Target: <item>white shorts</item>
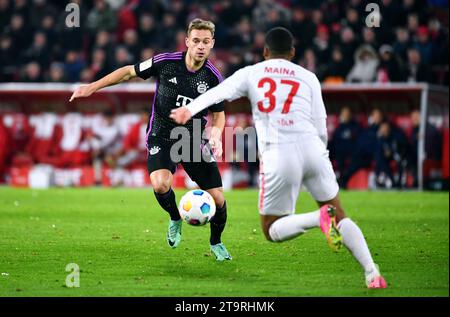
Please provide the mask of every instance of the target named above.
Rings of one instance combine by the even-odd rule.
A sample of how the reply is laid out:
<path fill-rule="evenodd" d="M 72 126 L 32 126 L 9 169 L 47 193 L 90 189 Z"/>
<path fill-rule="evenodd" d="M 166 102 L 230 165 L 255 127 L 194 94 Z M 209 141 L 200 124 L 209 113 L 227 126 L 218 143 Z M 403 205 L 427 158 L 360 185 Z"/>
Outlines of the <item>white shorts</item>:
<path fill-rule="evenodd" d="M 270 145 L 261 152 L 260 163 L 260 182 L 259 211 L 261 215 L 269 215 L 282 216 L 294 213 L 298 196 L 302 184 L 306 187 L 316 201 L 323 202 L 333 199 L 338 194 L 339 188 L 331 163 L 329 159 L 328 152 L 322 141 L 317 137 L 311 136 L 299 138 L 298 143 Z"/>

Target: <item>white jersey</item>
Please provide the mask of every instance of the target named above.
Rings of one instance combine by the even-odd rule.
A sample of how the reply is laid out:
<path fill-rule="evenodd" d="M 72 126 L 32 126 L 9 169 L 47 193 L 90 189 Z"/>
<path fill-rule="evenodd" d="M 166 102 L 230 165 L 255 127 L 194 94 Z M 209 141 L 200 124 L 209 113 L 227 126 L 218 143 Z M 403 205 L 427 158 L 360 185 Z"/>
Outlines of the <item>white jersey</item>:
<path fill-rule="evenodd" d="M 260 156 L 260 182 L 259 211 L 261 215 L 270 215 L 281 216 L 294 213 L 299 190 L 303 184 L 309 190 L 316 201 L 325 202 L 335 198 L 339 189 L 326 148 L 327 138 L 325 106 L 322 99 L 320 82 L 313 73 L 285 59 L 271 59 L 260 63 L 241 69 L 217 86 L 209 90 L 193 101 L 187 107 L 192 114 L 196 114 L 207 107 L 224 99 L 231 100 L 247 96 L 251 102 L 253 117 L 257 133 Z"/>
<path fill-rule="evenodd" d="M 219 85 L 209 90 L 189 104 L 188 108 L 192 114 L 196 114 L 210 105 L 225 99 L 230 101 L 242 97 L 248 97 L 251 103 L 253 116 L 260 146 L 269 143 L 281 144 L 298 142 L 300 136 L 305 136 L 309 135 L 318 136 L 326 143 L 326 112 L 321 93 L 320 83 L 315 74 L 285 59 L 270 59 L 239 70 Z"/>

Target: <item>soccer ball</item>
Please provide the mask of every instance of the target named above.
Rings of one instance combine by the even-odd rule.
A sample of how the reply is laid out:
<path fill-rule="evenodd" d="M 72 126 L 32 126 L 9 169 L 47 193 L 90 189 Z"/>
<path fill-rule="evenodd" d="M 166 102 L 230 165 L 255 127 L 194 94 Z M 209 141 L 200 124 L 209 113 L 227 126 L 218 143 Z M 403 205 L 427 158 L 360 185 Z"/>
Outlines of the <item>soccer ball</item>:
<path fill-rule="evenodd" d="M 204 225 L 209 222 L 214 215 L 216 210 L 215 202 L 211 195 L 207 192 L 202 190 L 196 189 L 198 190 L 192 190 L 186 193 L 181 199 L 179 205 L 179 212 L 182 219 L 191 225 L 198 226 Z"/>

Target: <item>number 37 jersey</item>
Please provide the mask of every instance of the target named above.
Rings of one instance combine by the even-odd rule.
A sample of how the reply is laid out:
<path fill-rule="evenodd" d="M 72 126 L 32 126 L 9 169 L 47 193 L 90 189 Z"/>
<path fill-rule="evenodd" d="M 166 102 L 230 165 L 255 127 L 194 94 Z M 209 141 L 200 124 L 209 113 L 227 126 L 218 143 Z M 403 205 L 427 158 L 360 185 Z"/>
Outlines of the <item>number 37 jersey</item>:
<path fill-rule="evenodd" d="M 326 112 L 322 97 L 320 83 L 315 74 L 298 65 L 284 59 L 271 59 L 246 67 L 239 70 L 219 85 L 198 98 L 187 107 L 191 112 L 195 113 L 212 103 L 221 100 L 234 100 L 241 97 L 248 97 L 250 101 L 259 143 L 287 143 L 298 142 L 301 136 L 318 135 L 316 123 L 326 118 Z"/>

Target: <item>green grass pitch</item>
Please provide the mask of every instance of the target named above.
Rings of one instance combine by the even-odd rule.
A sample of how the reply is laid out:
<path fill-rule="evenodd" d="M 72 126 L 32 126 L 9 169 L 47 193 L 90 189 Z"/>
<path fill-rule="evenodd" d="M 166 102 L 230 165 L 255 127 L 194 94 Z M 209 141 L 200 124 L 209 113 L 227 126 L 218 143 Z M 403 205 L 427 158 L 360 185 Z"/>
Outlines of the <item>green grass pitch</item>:
<path fill-rule="evenodd" d="M 195 227 L 183 224 L 183 241 L 177 249 L 170 249 L 165 240 L 168 217 L 159 207 L 150 189 L 53 189 L 45 191 L 0 188 L 0 296 L 258 296 L 449 296 L 449 216 L 448 193 L 392 192 L 341 192 L 341 198 L 347 213 L 362 229 L 375 259 L 387 280 L 389 288 L 384 290 L 366 290 L 362 270 L 346 249 L 337 254 L 330 252 L 320 229 L 315 229 L 289 242 L 273 243 L 266 242 L 260 229 L 256 190 L 234 191 L 226 193 L 228 205 L 228 222 L 222 239 L 233 256 L 232 262 L 217 263 L 209 251 L 209 226 Z M 76 263 L 80 269 L 80 288 L 65 287 L 68 263 Z M 317 209 L 309 194 L 301 193 L 297 207 L 301 213 Z M 176 191 L 178 201 L 183 191 Z"/>

